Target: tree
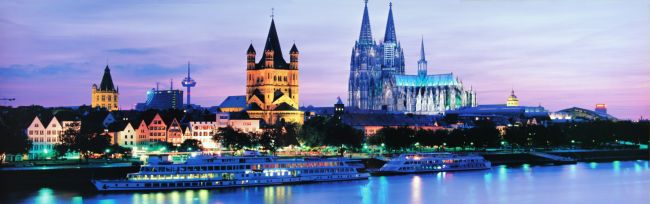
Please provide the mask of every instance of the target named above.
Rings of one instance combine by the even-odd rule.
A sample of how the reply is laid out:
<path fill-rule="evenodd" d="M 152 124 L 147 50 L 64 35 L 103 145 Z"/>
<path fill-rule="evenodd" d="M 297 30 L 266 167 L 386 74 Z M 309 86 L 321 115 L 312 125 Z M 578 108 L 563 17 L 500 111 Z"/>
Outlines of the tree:
<path fill-rule="evenodd" d="M 218 142 L 232 150 L 240 150 L 246 147 L 251 147 L 253 143 L 253 134 L 247 134 L 235 129 L 230 126 L 220 128 L 215 136 L 213 136 L 213 140 Z"/>
<path fill-rule="evenodd" d="M 317 116 L 309 119 L 304 122 L 300 129 L 298 133 L 298 140 L 304 145 L 313 147 L 316 146 L 321 146 L 326 145 L 327 132 L 325 131 L 326 127 L 327 118 L 321 116 Z"/>
<path fill-rule="evenodd" d="M 159 151 L 163 152 L 168 151 L 173 151 L 177 150 L 177 148 L 173 143 L 164 141 L 159 141 L 157 142 L 156 142 L 151 145 L 151 150 L 155 151 Z"/>
<path fill-rule="evenodd" d="M 101 133 L 103 134 L 91 134 L 86 143 L 82 143 L 81 150 L 85 152 L 96 153 L 106 153 L 106 151 L 111 144 L 110 143 L 110 137 L 111 136 L 106 133 Z"/>
<path fill-rule="evenodd" d="M 195 139 L 185 139 L 178 149 L 180 151 L 186 151 L 190 152 L 195 151 L 201 151 L 202 149 L 202 145 L 200 141 Z"/>
<path fill-rule="evenodd" d="M 395 128 L 389 127 L 385 127 L 380 129 L 374 137 L 381 137 L 381 140 L 383 140 L 386 148 L 391 151 L 402 150 L 406 148 L 412 147 L 415 142 L 415 132 L 413 129 L 406 127 L 401 127 Z"/>
<path fill-rule="evenodd" d="M 78 145 L 77 138 L 79 138 L 80 130 L 79 132 L 80 126 L 81 125 L 77 122 L 73 123 L 71 123 L 67 129 L 58 137 L 58 143 L 54 147 L 55 153 L 56 151 L 56 156 L 59 157 L 63 156 L 67 153 L 78 150 Z"/>

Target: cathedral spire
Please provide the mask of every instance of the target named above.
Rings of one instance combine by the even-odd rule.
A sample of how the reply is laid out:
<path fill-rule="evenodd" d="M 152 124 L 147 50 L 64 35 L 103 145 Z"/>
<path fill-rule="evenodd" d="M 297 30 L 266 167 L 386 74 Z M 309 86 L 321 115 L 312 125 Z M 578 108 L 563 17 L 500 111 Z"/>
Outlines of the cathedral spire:
<path fill-rule="evenodd" d="M 425 56 L 424 45 L 423 41 L 423 37 L 422 36 L 421 43 L 420 57 L 420 61 L 426 61 Z"/>
<path fill-rule="evenodd" d="M 267 36 L 266 43 L 264 49 L 264 53 L 268 51 L 272 51 L 272 53 L 273 53 L 271 57 L 273 62 L 273 67 L 283 69 L 288 68 L 288 65 L 284 59 L 280 45 L 279 40 L 274 21 L 274 19 L 272 19 L 269 31 Z M 263 54 L 259 62 L 259 63 L 264 64 L 267 59 L 268 56 L 266 54 Z"/>
<path fill-rule="evenodd" d="M 421 43 L 420 58 L 418 62 L 418 75 L 421 76 L 426 76 L 427 74 L 427 62 L 425 58 L 425 53 L 424 48 L 423 37 Z"/>
<path fill-rule="evenodd" d="M 359 39 L 359 43 L 363 45 L 368 45 L 373 44 L 373 42 L 370 24 L 368 11 L 368 7 L 367 6 L 368 0 L 365 0 L 364 14 L 363 15 L 362 24 Z"/>
<path fill-rule="evenodd" d="M 395 43 L 397 42 L 395 29 L 393 17 L 392 8 L 392 3 L 393 2 L 389 3 L 389 11 L 388 18 L 385 35 L 384 40 L 384 42 L 391 42 Z"/>

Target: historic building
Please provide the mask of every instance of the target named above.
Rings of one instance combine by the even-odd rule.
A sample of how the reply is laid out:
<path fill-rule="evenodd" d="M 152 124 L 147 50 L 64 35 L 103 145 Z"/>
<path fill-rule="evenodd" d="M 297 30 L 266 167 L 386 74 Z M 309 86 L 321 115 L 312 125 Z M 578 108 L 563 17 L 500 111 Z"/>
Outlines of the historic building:
<path fill-rule="evenodd" d="M 289 52 L 290 56 L 289 64 L 284 60 L 274 22 L 272 19 L 263 53 L 260 60 L 256 64 L 256 52 L 252 44 L 249 47 L 247 53 L 247 66 L 246 77 L 247 81 L 246 94 L 246 98 L 247 112 L 250 118 L 262 119 L 268 124 L 274 124 L 278 122 L 294 122 L 302 124 L 303 120 L 303 112 L 299 110 L 298 67 L 298 59 L 299 53 L 295 43 Z"/>
<path fill-rule="evenodd" d="M 101 82 L 99 87 L 95 84 L 92 85 L 92 93 L 91 105 L 94 109 L 96 107 L 105 108 L 110 111 L 118 110 L 118 104 L 119 88 L 114 87 L 114 86 L 108 65 L 104 68 L 104 74 Z"/>
<path fill-rule="evenodd" d="M 417 75 L 405 75 L 404 53 L 400 43 L 397 39 L 391 2 L 386 29 L 383 41 L 376 43 L 372 36 L 367 4 L 366 0 L 359 39 L 356 41 L 352 50 L 350 67 L 349 90 L 349 107 L 353 110 L 357 109 L 366 110 L 382 110 L 398 112 L 405 112 L 423 114 L 440 114 L 447 110 L 452 110 L 467 106 L 476 106 L 476 93 L 472 90 L 466 90 L 462 82 L 451 73 L 443 74 L 428 75 L 423 42 L 421 44 Z"/>
<path fill-rule="evenodd" d="M 511 94 L 508 98 L 506 104 L 506 106 L 519 106 L 519 101 L 517 97 L 514 93 L 514 89 L 513 91 L 512 89 Z"/>

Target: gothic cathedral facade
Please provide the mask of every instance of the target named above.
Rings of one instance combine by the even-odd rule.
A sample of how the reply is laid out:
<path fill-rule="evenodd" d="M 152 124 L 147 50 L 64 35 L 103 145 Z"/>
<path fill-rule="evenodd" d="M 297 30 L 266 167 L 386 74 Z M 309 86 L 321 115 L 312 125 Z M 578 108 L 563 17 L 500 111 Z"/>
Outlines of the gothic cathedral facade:
<path fill-rule="evenodd" d="M 281 122 L 290 122 L 302 124 L 304 119 L 304 114 L 299 109 L 299 82 L 298 59 L 299 53 L 295 43 L 291 48 L 289 53 L 290 59 L 288 64 L 283 57 L 274 21 L 272 19 L 270 28 L 260 60 L 256 64 L 256 52 L 252 44 L 249 47 L 247 53 L 247 66 L 246 77 L 247 81 L 246 92 L 246 101 L 247 109 L 246 111 L 250 118 L 255 118 L 262 119 L 268 124 L 272 125 Z"/>
<path fill-rule="evenodd" d="M 476 106 L 476 93 L 472 90 L 465 90 L 462 82 L 451 73 L 443 74 L 428 75 L 423 41 L 421 47 L 417 75 L 405 75 L 404 52 L 400 43 L 397 39 L 391 2 L 390 6 L 384 39 L 378 43 L 373 39 L 370 24 L 368 9 L 366 0 L 359 38 L 352 49 L 348 90 L 349 94 L 348 100 L 350 109 L 355 110 L 382 110 L 394 112 L 403 112 L 421 114 L 441 114 L 448 110 L 456 109 L 467 106 Z"/>

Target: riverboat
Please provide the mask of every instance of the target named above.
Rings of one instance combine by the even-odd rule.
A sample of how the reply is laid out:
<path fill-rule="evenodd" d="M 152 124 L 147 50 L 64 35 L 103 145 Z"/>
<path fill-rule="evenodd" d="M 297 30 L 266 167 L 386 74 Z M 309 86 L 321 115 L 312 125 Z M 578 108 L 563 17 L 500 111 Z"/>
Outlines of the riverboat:
<path fill-rule="evenodd" d="M 410 153 L 406 154 L 403 154 L 391 159 L 378 170 L 370 172 L 373 175 L 381 175 L 400 174 L 451 171 L 478 170 L 487 169 L 491 169 L 491 163 L 479 155 L 464 155 L 448 153 Z"/>
<path fill-rule="evenodd" d="M 301 183 L 339 181 L 367 179 L 370 175 L 366 173 L 360 173 L 354 167 L 347 164 L 348 159 L 342 158 L 281 158 L 270 156 L 228 156 L 200 155 L 190 156 L 184 163 L 170 163 L 168 155 L 150 156 L 147 163 L 141 167 L 139 172 L 128 174 L 126 178 L 117 180 L 91 180 L 98 191 L 132 191 L 155 190 L 192 189 L 205 189 L 231 187 L 260 186 Z"/>

